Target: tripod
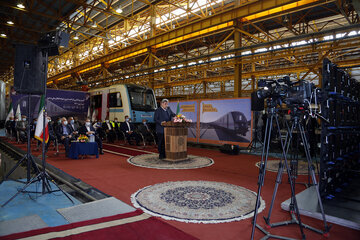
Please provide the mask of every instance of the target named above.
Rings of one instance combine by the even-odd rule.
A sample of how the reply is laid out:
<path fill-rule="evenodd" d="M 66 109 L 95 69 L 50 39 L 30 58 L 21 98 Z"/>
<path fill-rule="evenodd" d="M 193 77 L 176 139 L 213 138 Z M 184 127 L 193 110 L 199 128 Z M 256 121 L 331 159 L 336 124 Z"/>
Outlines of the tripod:
<path fill-rule="evenodd" d="M 254 136 L 248 146 L 247 149 L 250 153 L 254 148 L 255 150 L 257 149 L 257 145 L 258 141 L 262 146 L 263 144 L 259 137 L 258 130 L 258 112 L 255 111 L 254 116 L 255 125 L 254 127 L 255 131 L 254 132 Z"/>
<path fill-rule="evenodd" d="M 23 157 L 22 159 L 18 161 L 14 167 L 5 175 L 0 184 L 4 181 L 6 181 L 13 172 L 25 161 L 27 161 L 27 179 L 25 183 L 29 183 L 31 179 L 31 165 L 34 169 L 36 174 L 40 172 L 40 171 L 35 162 L 32 155 L 31 154 L 31 148 L 30 129 L 31 120 L 30 107 L 30 95 L 28 95 L 27 112 L 27 125 L 26 129 L 27 135 L 27 152 Z M 15 180 L 15 181 L 19 182 L 24 183 L 23 181 Z"/>
<path fill-rule="evenodd" d="M 49 175 L 46 171 L 46 156 L 45 152 L 46 138 L 46 130 L 45 132 L 46 124 L 46 110 L 45 106 L 46 106 L 45 102 L 46 96 L 46 76 L 44 81 L 44 90 L 43 88 L 44 96 L 44 105 L 43 109 L 39 113 L 39 118 L 43 120 L 43 124 L 42 128 L 43 132 L 42 139 L 42 170 L 41 172 L 35 163 L 31 154 L 30 135 L 30 118 L 29 116 L 27 132 L 28 130 L 28 146 L 27 150 L 28 152 L 24 158 L 16 164 L 12 170 L 6 175 L 6 178 L 19 166 L 24 159 L 28 159 L 27 177 L 27 181 L 25 185 L 20 190 L 1 206 L 2 208 L 15 198 L 18 194 L 23 193 L 40 193 L 43 195 L 47 193 L 51 193 L 61 191 L 74 205 L 73 201 L 68 194 L 63 191 Z M 42 192 L 32 191 L 26 191 L 24 190 L 37 181 L 42 183 Z M 30 159 L 36 171 L 36 176 L 30 179 Z M 44 69 L 47 71 L 47 66 L 48 52 L 45 50 L 42 51 L 44 58 L 46 58 Z M 28 95 L 28 114 L 30 117 L 30 95 Z M 50 180 L 59 189 L 57 190 L 51 189 Z"/>
<path fill-rule="evenodd" d="M 281 159 L 280 161 L 277 175 L 276 182 L 268 215 L 266 218 L 264 217 L 266 224 L 270 227 L 274 227 L 287 225 L 292 224 L 297 224 L 301 225 L 305 228 L 309 229 L 320 234 L 327 235 L 331 227 L 327 225 L 326 217 L 325 216 L 318 185 L 315 174 L 315 168 L 310 155 L 310 150 L 309 145 L 304 128 L 302 119 L 304 115 L 298 106 L 294 106 L 291 110 L 292 125 L 290 130 L 287 134 L 286 139 L 287 153 L 292 141 L 292 137 L 295 129 L 300 133 L 301 138 L 304 148 L 306 157 L 308 164 L 309 174 L 315 187 L 320 209 L 322 216 L 324 224 L 324 231 L 317 229 L 305 224 L 303 224 L 296 218 L 294 214 L 295 206 L 295 198 L 291 198 L 291 202 L 289 208 L 291 216 L 291 220 L 270 224 L 270 219 L 274 202 L 276 197 L 278 186 L 281 182 L 283 171 L 284 166 Z M 291 160 L 291 165 L 292 169 L 291 173 L 292 173 L 291 177 L 294 182 L 297 175 L 297 160 L 295 161 Z"/>
<path fill-rule="evenodd" d="M 263 239 L 273 238 L 282 239 L 291 239 L 286 237 L 275 235 L 273 235 L 266 231 L 256 223 L 257 216 L 260 203 L 260 198 L 262 186 L 264 185 L 264 181 L 266 172 L 266 167 L 268 158 L 269 150 L 271 139 L 271 135 L 273 128 L 279 133 L 280 140 L 284 162 L 289 179 L 291 191 L 291 198 L 294 204 L 294 210 L 299 222 L 299 228 L 303 239 L 305 239 L 305 236 L 301 222 L 299 211 L 295 196 L 294 184 L 292 179 L 289 177 L 291 176 L 290 169 L 288 165 L 287 157 L 285 151 L 285 147 L 283 142 L 280 136 L 281 136 L 280 128 L 279 124 L 278 115 L 276 109 L 277 104 L 277 100 L 272 98 L 267 99 L 268 112 L 265 131 L 264 141 L 261 160 L 259 168 L 258 187 L 257 196 L 252 224 L 251 240 L 254 240 L 255 228 L 256 227 L 262 232 L 266 235 Z M 276 127 L 273 126 L 273 122 L 275 119 Z M 275 185 L 276 191 L 278 186 L 279 185 Z M 282 159 L 281 162 L 282 165 Z"/>

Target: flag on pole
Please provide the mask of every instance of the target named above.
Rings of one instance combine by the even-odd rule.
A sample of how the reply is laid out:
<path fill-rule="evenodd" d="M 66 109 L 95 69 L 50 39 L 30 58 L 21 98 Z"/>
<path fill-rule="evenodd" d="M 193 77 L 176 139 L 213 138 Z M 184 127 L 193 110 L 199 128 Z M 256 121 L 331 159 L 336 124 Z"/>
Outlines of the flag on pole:
<path fill-rule="evenodd" d="M 96 111 L 98 110 L 94 109 L 92 115 L 91 121 L 94 122 L 96 121 L 97 116 Z"/>
<path fill-rule="evenodd" d="M 10 117 L 14 117 L 14 112 L 12 102 L 11 102 L 9 107 L 8 112 L 6 119 L 7 122 L 10 118 Z"/>
<path fill-rule="evenodd" d="M 177 107 L 176 114 L 177 116 L 180 112 L 180 108 L 179 101 L 177 103 Z"/>
<path fill-rule="evenodd" d="M 20 104 L 17 105 L 16 115 L 15 116 L 17 117 L 18 121 L 21 121 L 21 117 Z"/>
<path fill-rule="evenodd" d="M 43 136 L 44 128 L 43 130 L 44 124 L 43 120 L 44 122 L 45 106 L 45 97 L 46 96 L 42 95 L 40 101 L 38 118 L 35 131 L 35 138 L 42 142 L 43 142 Z M 47 143 L 49 139 L 48 122 L 48 120 L 46 116 L 45 117 L 45 142 Z"/>
<path fill-rule="evenodd" d="M 90 106 L 88 106 L 87 118 L 91 118 L 91 115 Z"/>

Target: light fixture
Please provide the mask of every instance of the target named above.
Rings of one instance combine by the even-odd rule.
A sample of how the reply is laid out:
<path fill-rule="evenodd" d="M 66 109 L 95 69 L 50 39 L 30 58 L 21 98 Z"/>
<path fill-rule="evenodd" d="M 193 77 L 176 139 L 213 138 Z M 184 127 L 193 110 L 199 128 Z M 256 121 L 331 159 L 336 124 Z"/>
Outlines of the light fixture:
<path fill-rule="evenodd" d="M 7 35 L 3 33 L 1 33 L 0 36 L 3 37 L 7 37 Z"/>
<path fill-rule="evenodd" d="M 97 25 L 96 21 L 93 21 L 92 27 L 95 28 L 97 27 Z"/>
<path fill-rule="evenodd" d="M 18 8 L 23 9 L 25 8 L 25 5 L 21 2 L 20 1 L 17 5 Z"/>
<path fill-rule="evenodd" d="M 112 34 L 106 34 L 106 35 L 108 39 L 108 44 L 112 44 L 116 42 L 114 40 L 111 35 Z"/>
<path fill-rule="evenodd" d="M 116 9 L 116 12 L 120 14 L 123 12 L 123 11 L 120 7 Z"/>
<path fill-rule="evenodd" d="M 288 23 L 289 21 L 288 16 L 286 14 L 283 19 L 284 24 L 285 23 Z"/>
<path fill-rule="evenodd" d="M 74 34 L 76 35 L 72 38 L 75 40 L 78 40 L 79 38 L 77 34 Z"/>
<path fill-rule="evenodd" d="M 7 24 L 12 25 L 14 25 L 14 22 L 10 20 L 9 21 L 8 19 Z"/>

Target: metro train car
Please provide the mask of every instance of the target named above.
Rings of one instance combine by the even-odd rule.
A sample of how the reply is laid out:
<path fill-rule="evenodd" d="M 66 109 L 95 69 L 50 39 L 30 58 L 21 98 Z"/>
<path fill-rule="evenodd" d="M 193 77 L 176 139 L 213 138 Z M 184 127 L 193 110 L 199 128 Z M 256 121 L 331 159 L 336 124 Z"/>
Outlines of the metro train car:
<path fill-rule="evenodd" d="M 219 118 L 219 119 L 210 123 L 210 125 L 216 129 L 221 129 L 231 131 L 235 131 L 236 134 L 240 134 L 244 136 L 245 136 L 248 131 L 249 123 L 245 116 L 242 112 L 236 111 L 232 111 Z"/>
<path fill-rule="evenodd" d="M 124 121 L 125 115 L 128 115 L 134 123 L 140 123 L 144 118 L 149 122 L 153 122 L 154 112 L 157 107 L 154 91 L 150 88 L 132 84 L 118 84 L 109 87 L 89 90 L 90 96 L 90 110 L 97 120 L 105 120 L 105 118 L 109 116 L 109 120 L 114 120 L 115 116 L 120 121 Z"/>

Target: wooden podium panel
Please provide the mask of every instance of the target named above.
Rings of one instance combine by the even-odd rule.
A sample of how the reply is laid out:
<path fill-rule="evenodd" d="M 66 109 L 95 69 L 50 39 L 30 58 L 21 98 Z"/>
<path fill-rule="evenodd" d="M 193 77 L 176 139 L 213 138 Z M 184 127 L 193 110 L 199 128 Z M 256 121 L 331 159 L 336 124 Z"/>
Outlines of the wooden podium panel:
<path fill-rule="evenodd" d="M 165 146 L 166 160 L 171 161 L 179 161 L 186 160 L 187 158 L 187 144 L 188 126 L 190 126 L 190 123 L 182 123 L 168 122 L 162 125 L 164 126 Z"/>

